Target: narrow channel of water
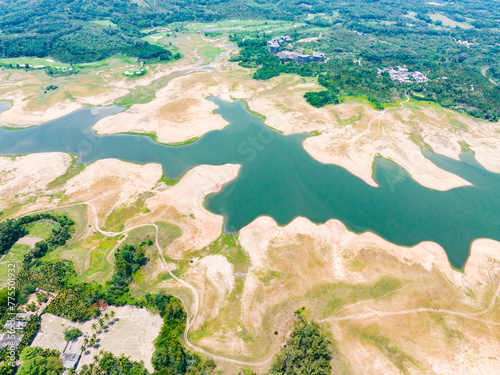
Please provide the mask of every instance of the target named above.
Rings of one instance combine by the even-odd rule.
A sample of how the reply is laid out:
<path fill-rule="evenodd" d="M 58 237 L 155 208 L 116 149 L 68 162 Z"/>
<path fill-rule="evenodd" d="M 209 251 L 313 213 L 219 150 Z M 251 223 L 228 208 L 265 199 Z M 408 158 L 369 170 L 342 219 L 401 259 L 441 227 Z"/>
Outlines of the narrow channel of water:
<path fill-rule="evenodd" d="M 97 135 L 91 128 L 100 119 L 120 112 L 123 108 L 117 106 L 81 110 L 57 120 L 36 127 L 15 131 L 0 129 L 0 154 L 12 155 L 56 151 L 72 153 L 79 157 L 78 162 L 87 164 L 99 159 L 114 158 L 139 163 L 161 163 L 166 177 L 174 179 L 199 164 L 219 165 L 230 163 L 242 165 L 238 178 L 225 185 L 221 192 L 209 195 L 206 200 L 206 208 L 225 217 L 225 232 L 234 233 L 261 215 L 271 216 L 281 225 L 285 225 L 299 215 L 319 224 L 331 219 L 339 219 L 353 232 L 371 231 L 398 245 L 412 246 L 424 241 L 434 241 L 444 248 L 452 265 L 457 268 L 462 268 L 468 256 L 471 242 L 478 238 L 489 238 L 500 241 L 500 175 L 488 171 L 478 164 L 472 154 L 462 154 L 460 161 L 427 152 L 423 154 L 441 168 L 460 176 L 473 184 L 444 192 L 426 188 L 420 185 L 401 167 L 388 160 L 377 158 L 374 163 L 374 179 L 380 187 L 372 187 L 342 167 L 318 162 L 305 151 L 301 143 L 308 136 L 304 134 L 284 136 L 265 126 L 263 119 L 248 112 L 244 103 L 237 101 L 227 102 L 217 98 L 211 98 L 219 107 L 215 112 L 221 114 L 229 124 L 225 129 L 209 132 L 193 143 L 182 146 L 170 146 L 154 142 L 150 137 L 123 134 L 111 135 Z"/>
<path fill-rule="evenodd" d="M 0 101 L 0 113 L 4 112 L 5 111 L 10 107 L 10 103 L 6 101 Z"/>

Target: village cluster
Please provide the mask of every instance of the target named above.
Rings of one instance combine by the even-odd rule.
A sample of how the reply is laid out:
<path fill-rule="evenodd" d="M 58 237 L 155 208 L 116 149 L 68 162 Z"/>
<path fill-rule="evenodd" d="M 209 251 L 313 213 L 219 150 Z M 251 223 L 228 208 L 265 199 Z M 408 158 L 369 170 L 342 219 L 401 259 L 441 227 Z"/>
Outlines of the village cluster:
<path fill-rule="evenodd" d="M 404 83 L 409 83 L 413 82 L 420 83 L 424 83 L 428 81 L 428 77 L 419 71 L 411 72 L 405 67 L 397 66 L 397 70 L 390 66 L 382 69 L 378 69 L 378 74 L 380 75 L 384 72 L 389 72 L 390 78 L 394 81 L 398 81 Z"/>
<path fill-rule="evenodd" d="M 281 36 L 283 37 L 273 39 L 267 42 L 267 47 L 270 53 L 281 59 L 286 59 L 293 60 L 300 63 L 306 63 L 314 61 L 319 62 L 324 61 L 325 57 L 324 53 L 320 52 L 314 52 L 311 54 L 303 54 L 298 52 L 292 51 L 281 51 L 281 46 L 292 42 L 292 38 L 289 36 Z"/>

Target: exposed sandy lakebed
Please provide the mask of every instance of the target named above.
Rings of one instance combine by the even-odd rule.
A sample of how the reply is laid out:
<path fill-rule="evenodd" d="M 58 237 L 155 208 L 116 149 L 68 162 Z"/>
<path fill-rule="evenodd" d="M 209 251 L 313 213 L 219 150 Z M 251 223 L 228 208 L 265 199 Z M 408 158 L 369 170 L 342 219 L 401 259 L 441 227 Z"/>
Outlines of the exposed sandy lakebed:
<path fill-rule="evenodd" d="M 428 241 L 408 248 L 395 245 L 370 232 L 356 234 L 348 231 L 343 223 L 334 219 L 318 225 L 300 216 L 282 228 L 270 217 L 259 217 L 241 230 L 238 239 L 247 268 L 236 272 L 226 247 L 216 254 L 197 256 L 181 277 L 199 292 L 200 307 L 192 328 L 193 342 L 206 350 L 233 358 L 264 360 L 279 347 L 293 322 L 293 311 L 304 306 L 329 329 L 344 356 L 348 356 L 353 373 L 364 374 L 368 368 L 375 374 L 401 373 L 398 367 L 384 351 L 370 341 L 370 337 L 381 337 L 413 360 L 408 362 L 411 372 L 427 371 L 442 374 L 497 373 L 500 361 L 497 356 L 500 336 L 496 325 L 455 316 L 428 312 L 384 317 L 372 315 L 361 321 L 350 320 L 334 321 L 338 317 L 377 311 L 395 312 L 424 307 L 438 307 L 460 312 L 473 313 L 485 311 L 494 294 L 500 270 L 500 243 L 487 239 L 475 239 L 464 272 L 452 270 L 443 248 Z M 250 81 L 245 71 L 229 73 L 199 73 L 171 80 L 150 104 L 133 105 L 129 110 L 102 120 L 94 128 L 100 133 L 138 132 L 155 134 L 162 143 L 182 142 L 227 125 L 221 116 L 211 113 L 217 107 L 205 98 L 212 95 L 247 100 L 250 109 L 267 117 L 266 124 L 289 134 L 317 131 L 322 134 L 305 139 L 304 147 L 318 162 L 339 164 L 373 186 L 372 166 L 375 156 L 386 157 L 405 168 L 417 182 L 432 189 L 445 190 L 469 183 L 459 177 L 442 170 L 423 157 L 420 147 L 428 147 L 448 157 L 457 158 L 465 146 L 474 151 L 477 160 L 491 171 L 500 172 L 500 125 L 477 120 L 439 108 L 424 106 L 418 108 L 412 103 L 387 111 L 385 115 L 373 121 L 382 114 L 363 103 L 349 102 L 320 109 L 311 108 L 303 99 L 304 92 L 318 87 L 312 82 L 306 83 L 294 76 L 277 77 L 269 82 Z M 22 204 L 13 215 L 18 216 L 35 210 L 88 202 L 96 207 L 97 223 L 89 219 L 89 226 L 77 241 L 91 244 L 96 225 L 118 232 L 106 219 L 135 205 L 138 209 L 121 223 L 125 229 L 144 224 L 160 222 L 178 226 L 180 235 L 161 250 L 165 256 L 186 261 L 185 256 L 212 245 L 222 234 L 223 218 L 205 210 L 204 198 L 238 176 L 239 165 L 198 166 L 190 170 L 173 187 L 161 182 L 161 166 L 157 164 L 138 165 L 114 159 L 98 160 L 55 190 L 65 198 L 63 203 L 46 185 L 65 173 L 72 159 L 61 152 L 14 157 L 0 157 L 0 210 Z M 380 279 L 389 284 L 398 281 L 397 288 L 373 299 L 370 294 Z M 169 278 L 154 286 L 177 294 L 180 284 Z M 499 321 L 497 304 L 476 318 L 486 321 Z M 159 263 L 149 276 L 153 281 L 165 271 Z"/>

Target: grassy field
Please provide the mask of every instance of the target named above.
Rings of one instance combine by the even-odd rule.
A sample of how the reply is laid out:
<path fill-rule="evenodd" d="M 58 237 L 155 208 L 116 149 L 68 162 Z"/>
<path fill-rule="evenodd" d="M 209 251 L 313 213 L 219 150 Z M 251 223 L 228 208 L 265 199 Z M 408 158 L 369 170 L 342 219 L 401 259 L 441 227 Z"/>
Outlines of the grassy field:
<path fill-rule="evenodd" d="M 0 267 L 0 282 L 8 279 L 9 268 L 9 264 L 12 264 L 13 262 L 21 262 L 26 254 L 32 249 L 29 245 L 21 244 L 14 244 L 12 248 L 1 258 Z"/>
<path fill-rule="evenodd" d="M 159 232 L 158 236 L 159 246 L 164 249 L 173 242 L 176 238 L 180 237 L 182 233 L 181 229 L 177 226 L 169 224 L 162 222 L 154 222 L 158 226 Z"/>
<path fill-rule="evenodd" d="M 69 180 L 84 170 L 85 166 L 86 165 L 80 164 L 76 164 L 77 157 L 71 155 L 73 160 L 71 165 L 67 169 L 66 173 L 60 176 L 53 181 L 51 182 L 47 185 L 47 189 L 55 189 L 61 187 Z"/>
<path fill-rule="evenodd" d="M 140 227 L 132 230 L 127 233 L 127 237 L 124 241 L 124 244 L 135 245 L 139 244 L 143 242 L 146 242 L 150 240 L 154 242 L 155 240 L 155 228 L 151 226 L 144 227 Z"/>
<path fill-rule="evenodd" d="M 371 345 L 378 349 L 388 359 L 403 373 L 408 373 L 408 367 L 412 365 L 417 365 L 417 361 L 408 354 L 402 350 L 402 348 L 389 338 L 384 336 L 374 327 L 361 328 L 359 327 L 351 326 L 349 329 L 349 333 L 354 336 L 358 336 L 364 344 Z"/>
<path fill-rule="evenodd" d="M 343 283 L 328 284 L 315 288 L 310 297 L 311 301 L 316 307 L 322 318 L 328 317 L 336 312 L 346 305 L 363 300 L 379 298 L 401 288 L 402 284 L 401 280 L 390 278 L 383 278 L 371 285 L 355 285 Z"/>
<path fill-rule="evenodd" d="M 78 243 L 83 232 L 88 226 L 87 206 L 82 204 L 83 205 L 78 205 L 56 209 L 47 212 L 57 215 L 64 214 L 71 218 L 76 223 L 72 232 L 72 238 L 68 241 L 66 246 Z"/>
<path fill-rule="evenodd" d="M 41 238 L 45 240 L 49 238 L 52 235 L 53 231 L 59 229 L 59 225 L 53 222 L 49 221 L 36 221 L 38 222 L 31 223 L 27 225 L 28 235 L 30 237 L 36 237 Z"/>
<path fill-rule="evenodd" d="M 420 134 L 413 133 L 409 135 L 409 139 L 419 147 L 420 147 L 420 149 L 429 151 L 433 152 L 433 150 L 431 146 L 425 142 L 423 138 Z"/>
<path fill-rule="evenodd" d="M 117 26 L 116 24 L 108 20 L 95 20 L 93 21 L 89 21 L 92 23 L 103 26 L 116 28 Z"/>
<path fill-rule="evenodd" d="M 69 69 L 72 65 L 59 62 L 54 60 L 49 57 L 47 58 L 25 57 L 20 57 L 18 58 L 8 58 L 0 59 L 0 63 L 5 64 L 11 64 L 14 66 L 18 65 L 23 66 L 29 63 L 30 67 L 35 66 L 51 67 L 52 68 L 58 67 L 62 69 Z"/>
<path fill-rule="evenodd" d="M 132 204 L 122 206 L 115 209 L 107 216 L 104 226 L 107 230 L 119 231 L 123 231 L 126 222 L 130 219 L 136 215 L 141 212 L 147 212 L 147 209 L 145 205 L 145 201 L 153 194 L 151 193 L 144 193 Z"/>
<path fill-rule="evenodd" d="M 118 237 L 106 237 L 98 233 L 96 233 L 93 237 L 89 239 L 83 244 L 86 248 L 88 263 L 88 268 L 83 272 L 78 275 L 78 279 L 85 282 L 94 281 L 102 284 L 110 278 L 113 272 L 114 257 L 110 253 L 118 244 Z M 81 250 L 85 251 L 83 248 Z M 90 259 L 88 258 L 90 254 Z"/>
<path fill-rule="evenodd" d="M 429 14 L 429 17 L 434 21 L 442 21 L 443 26 L 445 26 L 453 28 L 458 27 L 464 29 L 468 29 L 472 28 L 472 26 L 466 23 L 461 22 L 457 22 L 443 15 L 439 14 Z"/>
<path fill-rule="evenodd" d="M 219 54 L 223 52 L 221 48 L 209 46 L 204 47 L 200 48 L 199 52 L 206 58 L 206 62 L 211 63 Z"/>
<path fill-rule="evenodd" d="M 143 104 L 151 102 L 152 100 L 156 98 L 156 91 L 157 91 L 165 86 L 172 80 L 181 76 L 183 72 L 174 72 L 169 75 L 170 76 L 159 78 L 153 81 L 149 85 L 143 86 L 139 86 L 131 90 L 130 89 L 130 93 L 116 100 L 113 104 L 129 107 L 135 104 Z"/>
<path fill-rule="evenodd" d="M 168 77 L 160 78 L 154 81 L 150 84 L 146 86 L 139 86 L 131 90 L 129 94 L 120 98 L 116 100 L 114 104 L 121 105 L 126 107 L 130 107 L 134 104 L 143 104 L 148 103 L 153 100 L 156 96 L 156 91 L 165 86 L 168 82 L 174 78 L 178 77 L 180 74 L 178 75 L 174 73 Z"/>
<path fill-rule="evenodd" d="M 222 31 L 222 33 L 231 33 L 245 31 L 245 32 L 262 31 L 266 31 L 288 29 L 296 25 L 301 26 L 306 24 L 298 24 L 290 21 L 268 20 L 229 20 L 212 23 L 190 23 L 182 25 L 182 32 L 187 33 L 194 33 L 209 29 L 218 29 L 229 28 L 229 30 Z M 171 29 L 180 28 L 180 24 L 174 24 L 169 26 Z"/>
<path fill-rule="evenodd" d="M 24 257 L 31 249 L 32 248 L 28 245 L 24 244 L 14 244 L 10 251 L 2 258 L 2 262 L 17 261 L 22 261 Z"/>

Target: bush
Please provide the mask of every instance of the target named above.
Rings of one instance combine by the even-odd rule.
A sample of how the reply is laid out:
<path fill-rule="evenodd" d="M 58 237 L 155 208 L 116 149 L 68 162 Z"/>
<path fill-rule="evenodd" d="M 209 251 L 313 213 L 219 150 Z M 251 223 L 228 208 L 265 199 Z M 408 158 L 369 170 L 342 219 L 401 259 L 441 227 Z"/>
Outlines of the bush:
<path fill-rule="evenodd" d="M 328 104 L 337 104 L 341 101 L 339 99 L 338 92 L 331 90 L 326 90 L 318 92 L 309 92 L 305 93 L 304 97 L 305 97 L 308 103 L 315 107 L 322 107 Z"/>
<path fill-rule="evenodd" d="M 17 372 L 17 375 L 55 375 L 60 374 L 64 370 L 62 361 L 59 357 L 59 351 L 56 350 L 44 349 L 37 347 L 26 347 L 22 352 L 20 358 L 22 363 Z"/>
<path fill-rule="evenodd" d="M 39 303 L 43 303 L 47 302 L 48 298 L 46 294 L 44 293 L 38 292 L 40 293 L 36 293 L 36 296 Z"/>
<path fill-rule="evenodd" d="M 66 328 L 64 332 L 64 337 L 66 341 L 74 341 L 80 337 L 81 335 L 82 337 L 82 331 L 79 329 L 75 327 L 73 328 Z"/>
<path fill-rule="evenodd" d="M 289 374 L 305 374 L 328 375 L 331 373 L 331 366 L 330 362 L 332 352 L 329 347 L 331 343 L 325 337 L 319 325 L 315 322 L 308 322 L 302 315 L 303 309 L 296 311 L 297 320 L 293 330 L 283 349 L 277 355 L 268 374 L 270 375 Z"/>
<path fill-rule="evenodd" d="M 84 365 L 79 373 L 81 375 L 115 374 L 124 375 L 147 375 L 148 373 L 143 362 L 136 362 L 131 360 L 123 355 L 119 357 L 114 357 L 112 353 L 101 351 L 98 355 L 94 357 L 94 362 L 89 365 Z"/>
<path fill-rule="evenodd" d="M 7 221 L 0 223 L 0 255 L 7 253 L 16 242 L 27 234 L 27 232 L 23 225 L 22 225 L 16 220 L 7 220 Z"/>

